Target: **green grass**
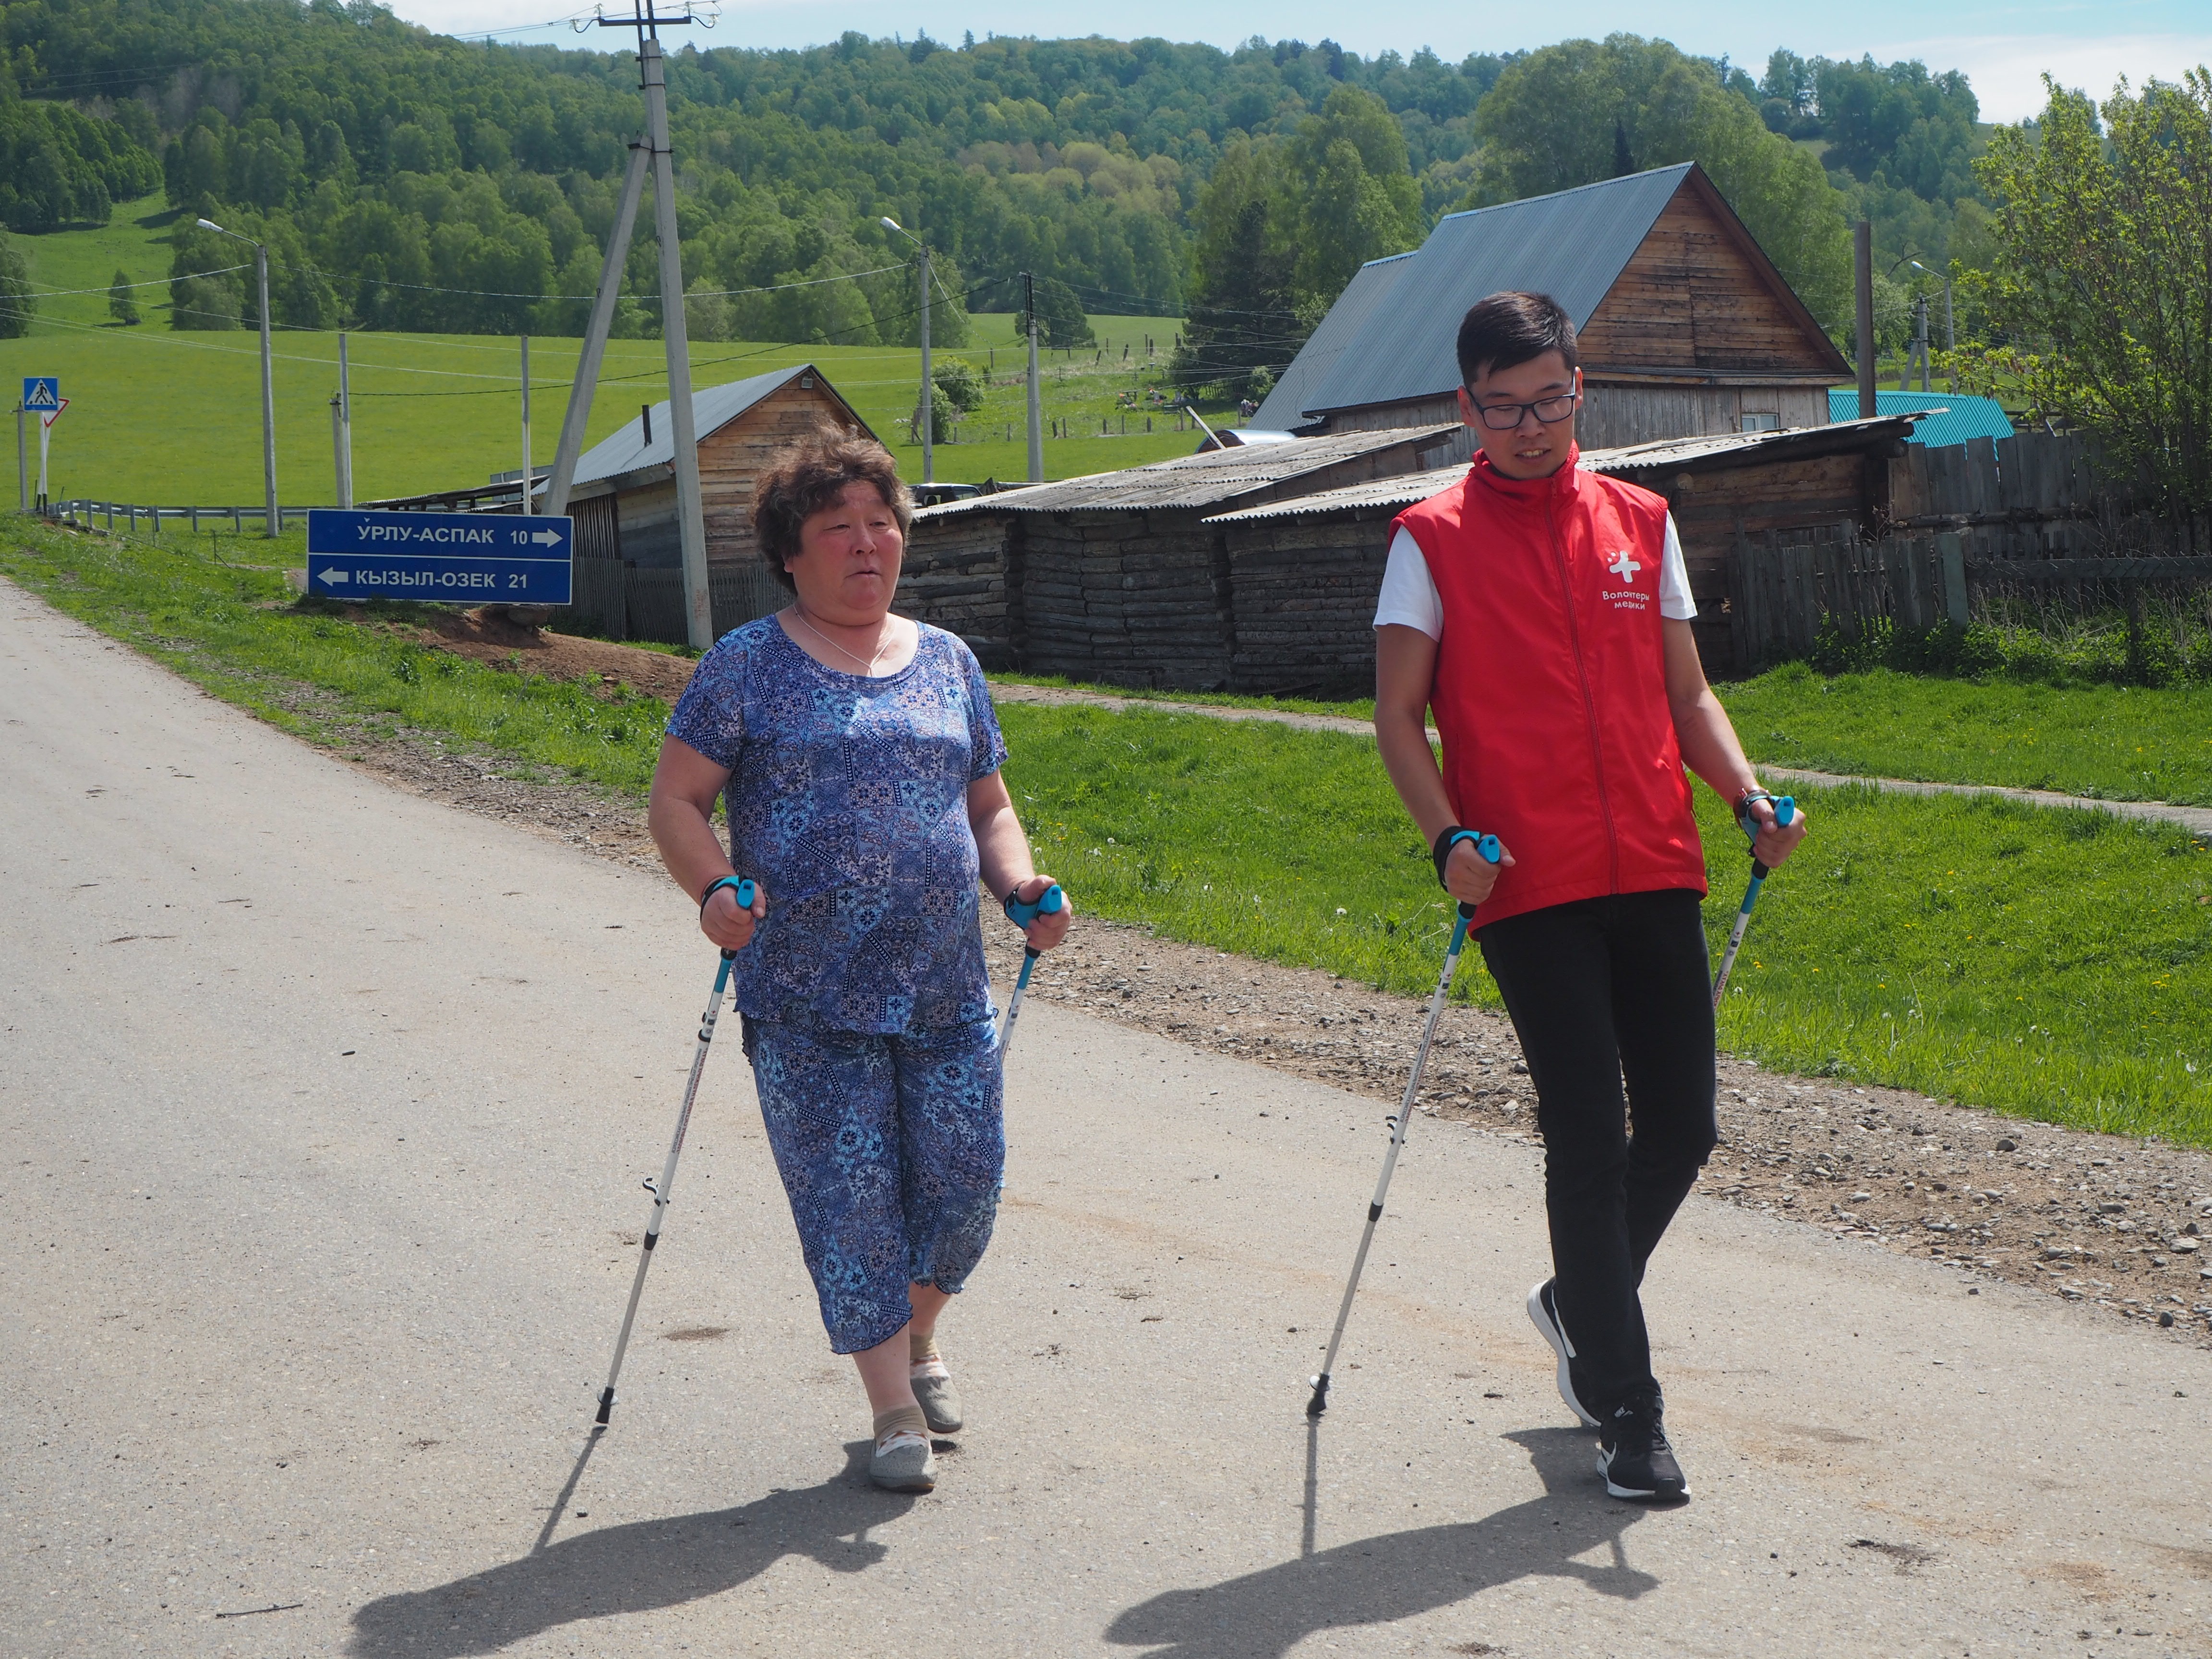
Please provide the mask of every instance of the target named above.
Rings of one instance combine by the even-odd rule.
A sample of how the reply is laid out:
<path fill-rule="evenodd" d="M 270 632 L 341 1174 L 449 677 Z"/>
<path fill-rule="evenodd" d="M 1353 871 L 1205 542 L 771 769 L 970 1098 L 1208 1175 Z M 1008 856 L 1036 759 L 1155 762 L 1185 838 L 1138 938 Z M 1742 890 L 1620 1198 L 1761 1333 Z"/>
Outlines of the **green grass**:
<path fill-rule="evenodd" d="M 1798 663 L 1717 690 L 1755 761 L 1863 775 L 2047 789 L 2102 798 L 2212 805 L 2212 686 L 2157 689 L 2093 684 L 2057 686 L 2008 681 L 1923 678 L 1885 669 L 1825 678 Z"/>
<path fill-rule="evenodd" d="M 1310 714 L 1372 721 L 1374 700 L 1327 701 L 1293 697 L 1123 687 L 1073 680 L 1063 676 L 994 673 L 987 677 L 994 683 L 1076 690 L 1128 700 Z"/>
<path fill-rule="evenodd" d="M 1898 797 L 1852 787 L 1805 792 L 1814 835 L 1766 888 L 1722 1020 L 1724 1043 L 1777 1067 L 1901 1085 L 2054 1121 L 2212 1145 L 2212 1056 L 2202 1012 L 2212 1000 L 2212 851 L 2183 830 L 1989 799 Z M 1450 919 L 1425 853 L 1393 798 L 1370 740 L 1261 722 L 1230 723 L 1164 711 L 1008 705 L 1000 714 L 1013 755 L 1006 776 L 1045 863 L 1086 910 L 1220 950 L 1335 972 L 1415 996 L 1430 988 Z M 0 569 L 76 616 L 289 728 L 327 742 L 406 726 L 635 797 L 645 789 L 665 710 L 647 698 L 601 699 L 585 690 L 422 651 L 402 636 L 288 605 L 278 571 L 298 539 L 167 538 L 160 545 L 16 526 L 0 537 Z M 1741 893 L 1747 862 L 1722 807 L 1699 791 L 1713 890 L 1705 916 L 1716 950 Z M 1494 1002 L 1489 981 L 1470 963 L 1459 994 Z"/>
<path fill-rule="evenodd" d="M 2186 832 L 2073 809 L 2038 809 L 1988 798 L 1905 798 L 1851 787 L 1802 793 L 1815 829 L 1802 854 L 1767 884 L 1722 1019 L 1723 1042 L 1777 1067 L 1896 1085 L 2073 1125 L 2212 1143 L 2212 1054 L 2202 1013 L 2212 992 L 2212 850 Z M 1000 710 L 1014 758 L 1006 773 L 1043 860 L 1089 910 L 1237 953 L 1336 972 L 1415 996 L 1430 989 L 1449 924 L 1449 908 L 1368 740 L 1260 723 L 1222 724 L 1202 716 L 1016 705 Z M 1698 790 L 1712 891 L 1705 914 L 1717 957 L 1748 869 L 1724 807 Z M 1463 973 L 1460 993 L 1495 1004 L 1494 989 L 1480 972 Z"/>
<path fill-rule="evenodd" d="M 159 193 L 133 202 L 117 204 L 109 224 L 98 228 L 11 236 L 12 245 L 25 257 L 33 286 L 42 293 L 37 313 L 41 322 L 121 328 L 112 322 L 106 289 L 118 269 L 134 283 L 164 282 L 170 270 L 173 250 L 167 237 L 179 215 Z M 166 329 L 166 314 L 151 308 L 168 297 L 166 286 L 136 289 L 142 316 L 154 319 L 137 326 Z"/>
<path fill-rule="evenodd" d="M 0 384 L 12 390 L 22 375 L 58 374 L 71 406 L 53 429 L 49 495 L 173 505 L 258 503 L 263 494 L 258 341 L 253 330 L 174 332 L 151 306 L 167 289 L 141 290 L 147 322 L 130 329 L 109 323 L 104 288 L 119 265 L 138 280 L 166 276 L 169 254 L 157 198 L 120 209 L 108 228 L 17 238 L 40 289 L 100 288 L 100 293 L 45 300 L 30 335 L 0 342 Z M 504 337 L 355 333 L 349 337 L 356 499 L 368 500 L 477 484 L 520 465 L 519 345 Z M 690 353 L 696 389 L 812 362 L 894 452 L 907 478 L 921 479 L 921 451 L 905 428 L 919 383 L 919 350 L 905 348 L 696 341 Z M 272 367 L 280 500 L 325 505 L 336 500 L 329 401 L 337 387 L 337 339 L 331 332 L 278 331 Z M 1048 355 L 1040 374 L 1046 418 L 1094 435 L 1122 397 L 1160 381 L 1178 323 L 1171 319 L 1096 317 L 1099 350 Z M 956 352 L 992 380 L 983 406 L 936 448 L 935 477 L 952 483 L 1025 477 L 1024 360 L 1009 314 L 971 318 L 972 344 Z M 1130 435 L 1048 438 L 1043 450 L 1049 478 L 1112 470 L 1191 453 L 1200 440 L 1158 413 L 1147 435 L 1141 410 L 1130 415 Z M 664 352 L 659 340 L 611 341 L 586 434 L 594 443 L 666 395 Z M 542 466 L 552 459 L 580 341 L 533 337 L 532 460 Z M 1210 423 L 1235 416 L 1202 400 Z M 1150 366 L 1143 356 L 1147 333 L 1160 348 Z"/>

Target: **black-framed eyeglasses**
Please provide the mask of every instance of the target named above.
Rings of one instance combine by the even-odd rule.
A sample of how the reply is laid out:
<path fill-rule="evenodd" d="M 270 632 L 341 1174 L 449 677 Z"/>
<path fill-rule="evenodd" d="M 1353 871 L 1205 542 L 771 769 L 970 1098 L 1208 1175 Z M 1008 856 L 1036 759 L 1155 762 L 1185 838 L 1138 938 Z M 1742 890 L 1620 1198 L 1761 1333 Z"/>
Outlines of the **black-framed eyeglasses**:
<path fill-rule="evenodd" d="M 1525 413 L 1533 412 L 1539 421 L 1548 425 L 1566 420 L 1573 412 L 1580 395 L 1571 392 L 1523 404 L 1501 404 L 1476 405 L 1483 425 L 1492 430 L 1511 430 L 1520 426 Z"/>

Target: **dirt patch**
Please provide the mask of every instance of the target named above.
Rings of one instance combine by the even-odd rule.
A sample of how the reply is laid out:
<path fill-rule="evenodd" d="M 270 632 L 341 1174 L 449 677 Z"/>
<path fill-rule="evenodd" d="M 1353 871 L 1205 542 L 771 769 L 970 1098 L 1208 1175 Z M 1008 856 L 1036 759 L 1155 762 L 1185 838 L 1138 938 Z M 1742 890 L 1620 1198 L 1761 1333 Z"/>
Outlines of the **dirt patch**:
<path fill-rule="evenodd" d="M 1707 1194 L 1771 1216 L 2094 1305 L 2168 1339 L 2212 1344 L 2212 1153 L 2143 1139 L 2086 1133 L 1937 1103 L 1909 1091 L 1782 1075 L 1724 1053 L 1719 1063 L 1721 1145 L 1699 1183 Z M 1317 971 L 1285 969 L 1156 937 L 1146 929 L 1083 919 L 1071 947 L 1045 958 L 1032 978 L 1031 996 L 1363 1095 L 1395 1109 L 1417 1041 L 1425 1005 Z M 659 868 L 640 804 L 572 782 L 533 780 L 509 760 L 450 748 L 427 734 L 362 732 L 340 750 L 398 787 L 647 870 Z M 1502 1014 L 1455 1006 L 1443 1016 L 1418 1108 L 1425 1116 L 1526 1141 L 1534 1139 L 1534 1095 L 1510 1024 Z M 1018 964 L 1018 935 L 994 925 L 985 935 L 998 984 L 1010 986 Z M 574 646 L 658 658 L 634 648 L 575 640 Z M 324 704 L 314 710 L 325 729 L 345 724 Z M 676 672 L 689 672 L 684 659 L 659 659 Z"/>
<path fill-rule="evenodd" d="M 501 669 L 587 684 L 611 695 L 622 689 L 652 696 L 672 705 L 687 684 L 694 664 L 691 659 L 638 647 L 567 635 L 516 623 L 497 611 L 447 611 L 428 623 L 394 622 L 376 615 L 367 605 L 339 605 L 328 612 L 337 619 L 413 638 L 425 648 L 441 651 Z"/>

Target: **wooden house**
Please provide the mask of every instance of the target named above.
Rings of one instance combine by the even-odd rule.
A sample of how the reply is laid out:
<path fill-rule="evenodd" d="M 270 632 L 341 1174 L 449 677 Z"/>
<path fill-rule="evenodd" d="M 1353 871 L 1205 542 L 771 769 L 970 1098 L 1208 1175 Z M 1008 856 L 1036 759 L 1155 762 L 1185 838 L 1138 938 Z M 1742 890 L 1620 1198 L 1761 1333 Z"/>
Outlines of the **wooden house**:
<path fill-rule="evenodd" d="M 1224 545 L 1206 521 L 1212 514 L 1420 470 L 1443 452 L 1457 428 L 1433 424 L 1424 428 L 1360 432 L 1216 450 L 1128 470 L 1015 489 L 921 510 L 914 518 L 898 602 L 901 610 L 963 635 L 987 667 L 1055 674 L 1115 684 L 1202 689 L 1231 684 L 1236 647 Z"/>
<path fill-rule="evenodd" d="M 1815 533 L 1856 539 L 1879 534 L 1890 520 L 1893 463 L 1904 453 L 1911 419 L 1893 416 L 1799 429 L 1679 440 L 1583 453 L 1583 466 L 1632 481 L 1666 497 L 1678 525 L 1698 615 L 1693 625 L 1707 670 L 1718 674 L 1748 667 L 1753 645 L 1742 636 L 1734 592 L 1744 550 L 1772 538 Z M 1374 651 L 1371 627 L 1393 519 L 1405 508 L 1460 482 L 1466 469 L 1457 465 L 1209 516 L 1205 527 L 1219 538 L 1236 643 L 1229 683 L 1231 690 L 1256 694 L 1313 686 L 1361 696 L 1372 689 Z"/>
<path fill-rule="evenodd" d="M 1575 320 L 1587 395 L 1577 428 L 1585 449 L 1616 447 L 1661 440 L 1826 424 L 1829 386 L 1851 377 L 1850 367 L 1699 167 L 1686 162 L 1539 198 L 1445 216 L 1419 250 L 1364 265 L 1252 419 L 1253 427 L 1310 434 L 1431 424 L 1456 418 L 1456 330 L 1468 307 L 1496 291 L 1549 293 Z M 1465 434 L 1456 459 L 1472 453 Z"/>
<path fill-rule="evenodd" d="M 813 364 L 803 364 L 696 392 L 692 398 L 707 550 L 717 634 L 781 606 L 787 596 L 759 562 L 751 522 L 754 481 L 773 453 L 805 432 L 826 425 L 875 435 Z M 663 399 L 580 456 L 570 491 L 580 597 L 591 577 L 580 568 L 592 560 L 611 560 L 626 570 L 623 626 L 602 631 L 680 642 L 685 638 L 670 404 Z"/>

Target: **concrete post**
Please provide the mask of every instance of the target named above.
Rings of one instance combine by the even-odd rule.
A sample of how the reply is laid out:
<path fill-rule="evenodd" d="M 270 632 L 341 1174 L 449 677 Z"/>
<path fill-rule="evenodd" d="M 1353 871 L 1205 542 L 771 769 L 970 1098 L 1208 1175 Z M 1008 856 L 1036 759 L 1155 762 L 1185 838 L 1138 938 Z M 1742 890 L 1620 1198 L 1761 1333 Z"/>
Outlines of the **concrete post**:
<path fill-rule="evenodd" d="M 272 538 L 281 534 L 281 515 L 278 501 L 273 421 L 273 380 L 267 249 L 264 243 L 254 243 L 259 309 L 260 366 L 265 492 L 264 534 Z"/>
<path fill-rule="evenodd" d="M 1027 334 L 1027 422 L 1029 479 L 1031 483 L 1043 483 L 1042 432 L 1038 358 L 1038 334 L 1034 302 L 1034 274 L 1024 273 Z"/>
<path fill-rule="evenodd" d="M 703 514 L 689 368 L 685 311 L 665 95 L 665 60 L 657 37 L 647 35 L 641 44 L 641 70 L 648 116 L 648 140 L 652 149 L 665 349 L 668 372 L 678 530 L 686 596 L 688 643 L 703 651 L 715 638 L 704 537 Z"/>
<path fill-rule="evenodd" d="M 1872 284 L 1872 228 L 1869 221 L 1861 220 L 1854 227 L 1857 388 L 1860 419 L 1872 419 L 1877 413 L 1876 383 L 1877 355 L 1874 337 L 1874 313 Z"/>
<path fill-rule="evenodd" d="M 577 464 L 631 241 L 650 150 L 648 143 L 631 146 L 630 162 L 604 260 L 601 277 L 567 408 L 544 500 L 544 513 L 554 516 L 565 515 L 574 469 Z"/>

